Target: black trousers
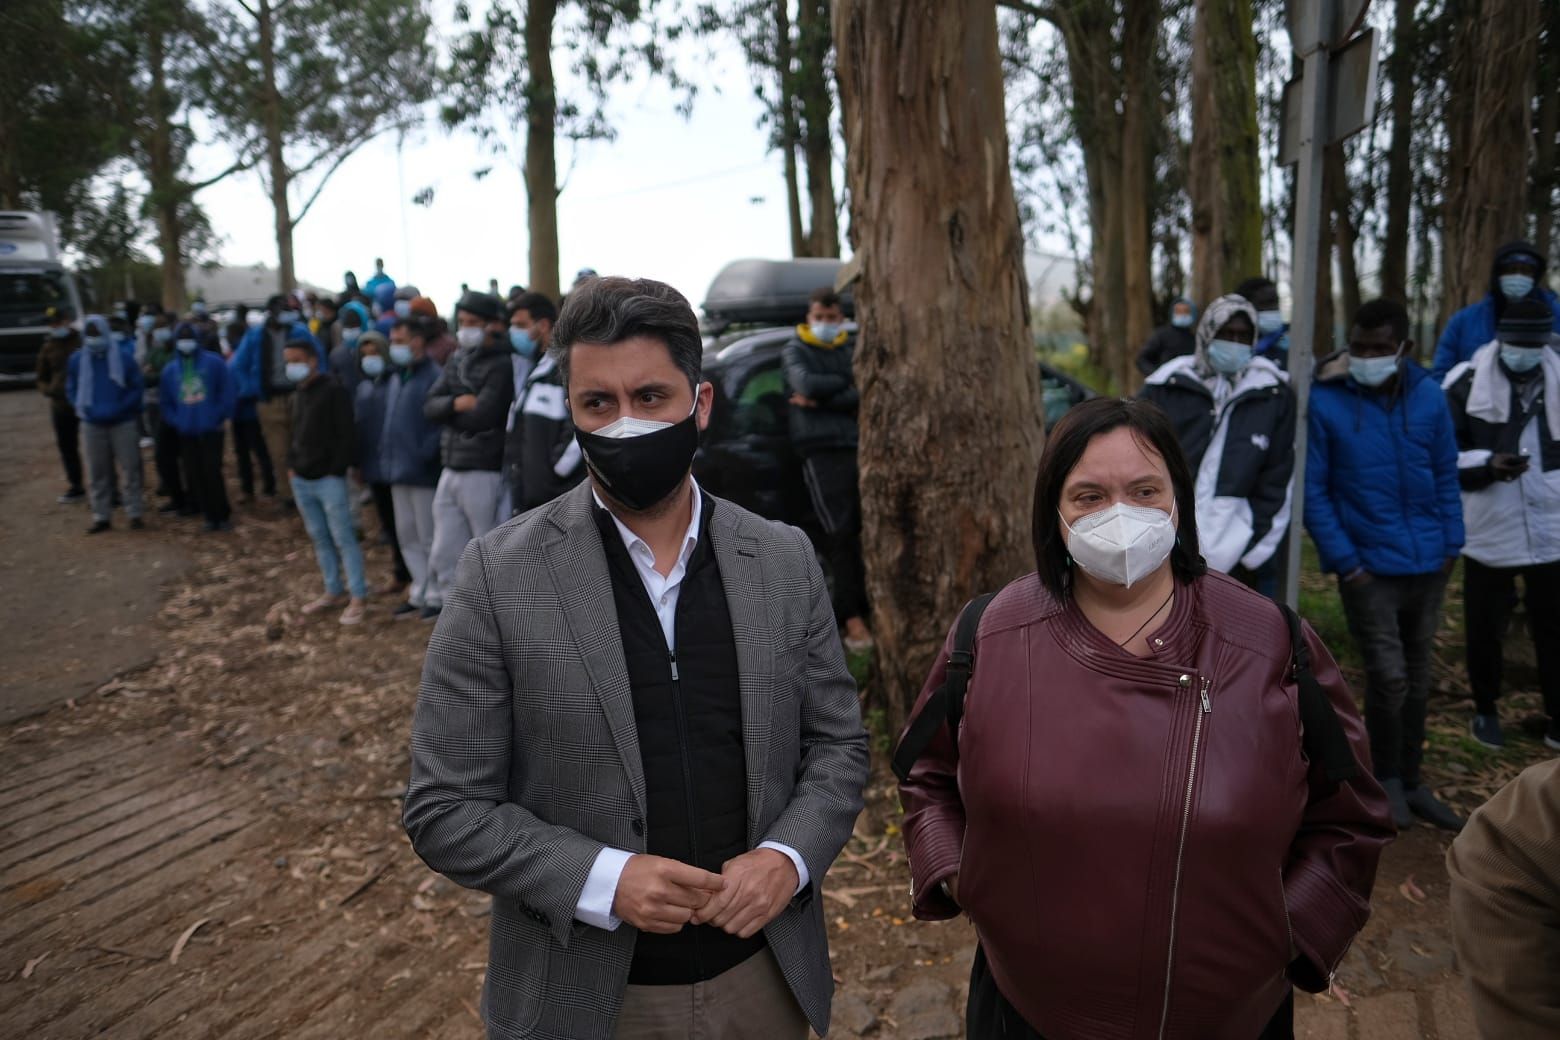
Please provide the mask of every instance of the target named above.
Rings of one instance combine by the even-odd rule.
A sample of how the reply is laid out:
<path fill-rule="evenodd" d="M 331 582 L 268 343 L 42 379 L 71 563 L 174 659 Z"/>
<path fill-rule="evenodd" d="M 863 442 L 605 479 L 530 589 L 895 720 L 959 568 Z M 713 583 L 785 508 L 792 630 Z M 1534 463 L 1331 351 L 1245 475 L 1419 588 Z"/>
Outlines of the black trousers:
<path fill-rule="evenodd" d="M 1503 677 L 1503 643 L 1514 600 L 1515 582 L 1520 576 L 1523 586 L 1523 598 L 1536 655 L 1544 707 L 1551 720 L 1560 720 L 1560 562 L 1514 568 L 1489 567 L 1464 557 L 1465 588 L 1466 664 L 1478 713 L 1495 714 Z"/>
<path fill-rule="evenodd" d="M 386 535 L 393 554 L 396 581 L 401 584 L 411 583 L 412 577 L 401 552 L 396 528 L 394 504 L 391 485 L 387 483 L 372 483 L 370 486 L 376 510 L 382 529 Z"/>
<path fill-rule="evenodd" d="M 833 581 L 833 608 L 838 622 L 865 617 L 868 609 L 860 535 L 861 527 L 857 462 L 854 448 L 815 452 L 803 461 L 803 474 L 815 512 L 824 531 L 825 543 L 820 549 L 828 563 Z"/>
<path fill-rule="evenodd" d="M 967 1022 L 966 1035 L 969 1040 L 1044 1040 L 1041 1034 L 1031 1027 L 1001 993 L 991 975 L 983 947 L 977 946 L 972 970 L 967 1007 Z M 1293 994 L 1292 990 L 1270 1022 L 1254 1040 L 1293 1040 Z"/>
<path fill-rule="evenodd" d="M 68 489 L 73 492 L 84 492 L 83 469 L 79 441 L 80 420 L 73 410 L 51 406 L 52 424 L 68 485 Z"/>
<path fill-rule="evenodd" d="M 258 462 L 262 483 L 263 493 L 268 496 L 276 496 L 277 487 L 273 461 L 258 419 L 233 419 L 234 445 L 240 486 L 245 496 L 253 496 L 255 491 L 252 455 Z"/>
<path fill-rule="evenodd" d="M 230 520 L 231 512 L 222 471 L 224 435 L 221 429 L 209 433 L 181 438 L 183 468 L 189 484 L 188 504 L 201 512 L 208 524 L 220 524 Z"/>
<path fill-rule="evenodd" d="M 158 422 L 156 426 L 154 460 L 160 488 L 169 497 L 171 505 L 181 512 L 193 511 L 183 473 L 181 469 L 183 456 L 183 438 L 168 422 Z"/>
<path fill-rule="evenodd" d="M 1374 774 L 1378 780 L 1401 779 L 1406 789 L 1419 786 L 1431 676 L 1433 645 L 1441 614 L 1446 577 L 1439 569 L 1426 575 L 1376 576 L 1362 584 L 1339 583 L 1340 595 L 1351 634 L 1360 648 L 1366 671 L 1365 713 Z"/>

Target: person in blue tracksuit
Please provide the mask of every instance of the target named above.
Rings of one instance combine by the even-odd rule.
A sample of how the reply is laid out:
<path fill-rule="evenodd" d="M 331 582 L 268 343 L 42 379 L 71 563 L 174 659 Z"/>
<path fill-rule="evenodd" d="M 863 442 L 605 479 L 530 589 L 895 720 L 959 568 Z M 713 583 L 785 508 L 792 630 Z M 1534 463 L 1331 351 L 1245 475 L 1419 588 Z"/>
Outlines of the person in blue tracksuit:
<path fill-rule="evenodd" d="M 1456 312 L 1449 321 L 1438 342 L 1431 373 L 1441 383 L 1456 365 L 1472 360 L 1474 353 L 1497 338 L 1497 324 L 1511 301 L 1522 299 L 1538 300 L 1546 304 L 1553 315 L 1552 331 L 1560 334 L 1560 298 L 1544 284 L 1548 263 L 1536 247 L 1524 241 L 1513 241 L 1498 249 L 1492 263 L 1489 290 L 1482 299 Z"/>
<path fill-rule="evenodd" d="M 143 405 L 144 379 L 136 360 L 132 339 L 116 337 L 106 317 L 90 314 L 83 324 L 83 347 L 74 352 L 67 361 L 65 394 L 83 425 L 92 520 L 88 535 L 109 531 L 114 503 L 116 466 L 124 478 L 123 505 L 133 530 L 144 528 L 144 507 L 138 425 Z"/>
<path fill-rule="evenodd" d="M 237 401 L 235 381 L 221 355 L 203 348 L 198 328 L 184 321 L 174 329 L 175 356 L 162 368 L 159 390 L 163 419 L 178 432 L 184 474 L 188 485 L 189 503 L 204 515 L 206 532 L 231 530 L 231 511 L 223 475 L 224 426 L 234 417 Z"/>
<path fill-rule="evenodd" d="M 1361 306 L 1351 325 L 1348 349 L 1319 360 L 1310 400 L 1304 522 L 1316 546 L 1323 571 L 1336 575 L 1349 628 L 1364 657 L 1366 676 L 1366 720 L 1375 775 L 1386 790 L 1397 827 L 1407 828 L 1417 816 L 1445 829 L 1459 830 L 1463 821 L 1421 783 L 1420 769 L 1431 674 L 1431 657 L 1446 582 L 1465 541 L 1458 471 L 1458 447 L 1450 410 L 1439 384 L 1413 359 L 1407 311 L 1396 301 L 1376 300 Z"/>

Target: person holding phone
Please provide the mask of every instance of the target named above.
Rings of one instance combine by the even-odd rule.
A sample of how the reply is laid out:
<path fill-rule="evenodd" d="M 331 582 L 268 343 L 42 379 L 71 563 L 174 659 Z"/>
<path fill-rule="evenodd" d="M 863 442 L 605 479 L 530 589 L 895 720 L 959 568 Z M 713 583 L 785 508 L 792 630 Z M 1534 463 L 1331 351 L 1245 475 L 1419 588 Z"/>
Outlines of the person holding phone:
<path fill-rule="evenodd" d="M 1543 301 L 1523 299 L 1509 303 L 1497 325 L 1497 337 L 1448 373 L 1445 385 L 1460 448 L 1459 473 L 1467 534 L 1464 579 L 1467 670 L 1476 706 L 1471 733 L 1482 744 L 1499 750 L 1505 743 L 1497 709 L 1502 677 L 1504 639 L 1518 577 L 1522 582 L 1525 608 L 1535 648 L 1547 726 L 1544 743 L 1560 752 L 1560 354 L 1560 337 L 1551 332 L 1552 313 Z"/>

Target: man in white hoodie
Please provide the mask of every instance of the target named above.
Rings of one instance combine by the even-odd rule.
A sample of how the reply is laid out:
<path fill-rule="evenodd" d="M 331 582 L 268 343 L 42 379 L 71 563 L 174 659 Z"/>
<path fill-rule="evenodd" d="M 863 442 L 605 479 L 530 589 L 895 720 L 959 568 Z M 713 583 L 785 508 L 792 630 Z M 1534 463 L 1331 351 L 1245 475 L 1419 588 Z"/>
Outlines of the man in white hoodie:
<path fill-rule="evenodd" d="M 1522 581 L 1524 602 L 1535 649 L 1545 712 L 1549 717 L 1545 745 L 1560 752 L 1560 353 L 1560 338 L 1551 332 L 1552 313 L 1544 301 L 1523 299 L 1508 303 L 1497 324 L 1497 337 L 1449 372 L 1444 385 L 1455 422 L 1460 453 L 1459 470 L 1466 528 L 1464 587 L 1467 669 L 1476 706 L 1471 733 L 1481 744 L 1498 749 L 1505 745 L 1497 711 L 1503 668 L 1503 642 L 1518 577 Z"/>

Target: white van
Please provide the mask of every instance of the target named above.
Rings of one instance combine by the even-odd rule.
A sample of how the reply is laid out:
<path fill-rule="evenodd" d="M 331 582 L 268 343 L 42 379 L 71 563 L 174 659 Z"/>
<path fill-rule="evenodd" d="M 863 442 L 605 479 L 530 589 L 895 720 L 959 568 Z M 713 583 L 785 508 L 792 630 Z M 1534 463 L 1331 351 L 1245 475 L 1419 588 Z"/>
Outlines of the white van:
<path fill-rule="evenodd" d="M 39 348 L 47 332 L 47 309 L 56 306 L 69 306 L 79 324 L 82 314 L 81 300 L 75 281 L 62 262 L 54 214 L 0 210 L 0 376 L 30 376 L 35 372 Z"/>

